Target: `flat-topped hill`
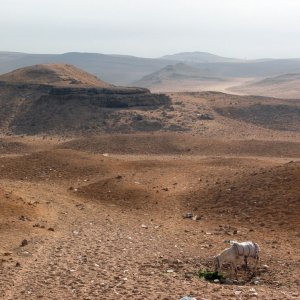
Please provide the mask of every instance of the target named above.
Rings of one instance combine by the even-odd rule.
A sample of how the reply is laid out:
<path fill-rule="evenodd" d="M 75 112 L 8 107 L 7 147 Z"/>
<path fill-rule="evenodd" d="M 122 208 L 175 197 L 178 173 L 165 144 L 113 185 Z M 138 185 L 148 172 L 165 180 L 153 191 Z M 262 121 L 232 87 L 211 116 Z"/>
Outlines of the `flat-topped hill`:
<path fill-rule="evenodd" d="M 142 130 L 156 130 L 163 127 L 160 124 L 142 119 L 142 123 L 128 108 L 152 109 L 171 104 L 168 96 L 160 94 L 153 94 L 147 89 L 143 88 L 114 86 L 101 80 L 96 77 L 73 66 L 64 64 L 47 64 L 45 65 L 36 65 L 16 70 L 0 76 L 0 132 L 22 134 L 38 134 L 51 133 L 55 134 L 70 133 L 121 130 L 130 131 L 137 121 Z"/>
<path fill-rule="evenodd" d="M 68 64 L 40 64 L 18 69 L 8 73 L 0 76 L 0 81 L 11 82 L 9 83 L 37 84 L 61 86 L 79 86 L 95 87 L 108 88 L 114 86 L 101 80 L 95 76 L 73 66 Z"/>

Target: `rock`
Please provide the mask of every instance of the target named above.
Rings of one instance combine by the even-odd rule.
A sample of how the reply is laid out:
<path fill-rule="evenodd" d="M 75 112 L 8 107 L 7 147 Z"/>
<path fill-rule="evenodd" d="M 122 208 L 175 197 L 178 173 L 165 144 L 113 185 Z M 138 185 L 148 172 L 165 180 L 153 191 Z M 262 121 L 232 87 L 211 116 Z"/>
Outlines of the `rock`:
<path fill-rule="evenodd" d="M 192 279 L 194 275 L 194 273 L 190 272 L 186 273 L 185 274 L 185 278 L 188 279 Z"/>
<path fill-rule="evenodd" d="M 144 224 L 142 224 L 141 227 L 143 228 L 148 229 L 148 226 Z"/>
<path fill-rule="evenodd" d="M 201 216 L 196 215 L 191 218 L 195 221 L 201 220 Z"/>
<path fill-rule="evenodd" d="M 201 120 L 214 120 L 214 117 L 212 115 L 206 114 L 197 114 L 198 119 Z"/>
<path fill-rule="evenodd" d="M 25 238 L 21 243 L 21 245 L 19 246 L 23 247 L 29 244 L 28 243 L 28 242 Z"/>
<path fill-rule="evenodd" d="M 21 265 L 18 261 L 15 266 L 16 267 L 20 267 Z"/>
<path fill-rule="evenodd" d="M 169 273 L 173 273 L 176 272 L 172 269 L 169 269 L 165 272 Z"/>
<path fill-rule="evenodd" d="M 269 266 L 267 265 L 263 265 L 262 268 L 265 269 L 269 269 Z"/>
<path fill-rule="evenodd" d="M 220 283 L 220 280 L 218 279 L 214 279 L 214 281 L 212 282 L 216 283 Z"/>
<path fill-rule="evenodd" d="M 234 282 L 232 279 L 228 278 L 226 278 L 224 282 L 226 284 L 233 284 Z"/>
<path fill-rule="evenodd" d="M 48 228 L 48 231 L 55 231 L 54 228 L 50 228 L 52 227 Z"/>
<path fill-rule="evenodd" d="M 236 295 L 240 295 L 242 292 L 243 291 L 237 290 L 233 293 Z"/>
<path fill-rule="evenodd" d="M 187 218 L 191 219 L 193 217 L 193 213 L 189 212 L 187 214 L 186 212 L 183 216 L 183 218 Z"/>
<path fill-rule="evenodd" d="M 250 294 L 251 292 L 251 296 L 257 296 L 258 295 L 257 291 L 253 288 L 251 288 L 252 289 L 249 289 Z"/>

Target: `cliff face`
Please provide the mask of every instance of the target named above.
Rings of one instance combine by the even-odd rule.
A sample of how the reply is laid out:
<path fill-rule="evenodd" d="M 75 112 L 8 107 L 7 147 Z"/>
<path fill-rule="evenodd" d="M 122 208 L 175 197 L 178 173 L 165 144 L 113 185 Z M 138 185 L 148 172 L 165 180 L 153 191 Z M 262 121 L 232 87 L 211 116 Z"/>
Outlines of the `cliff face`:
<path fill-rule="evenodd" d="M 160 94 L 153 94 L 146 88 L 120 87 L 109 84 L 96 77 L 70 65 L 62 64 L 47 64 L 45 65 L 37 65 L 16 70 L 0 76 L 0 132 L 15 134 L 67 134 L 92 132 L 131 131 L 160 130 L 167 126 L 162 119 L 157 120 L 145 112 L 168 107 L 171 102 L 168 96 Z"/>
<path fill-rule="evenodd" d="M 62 87 L 40 84 L 32 84 L 0 82 L 0 128 L 2 132 L 18 134 L 71 133 L 82 132 L 132 131 L 157 130 L 163 128 L 163 125 L 143 117 L 136 118 L 132 110 L 147 110 L 156 109 L 169 106 L 170 100 L 168 96 L 161 94 L 152 94 L 149 90 L 141 88 L 121 88 L 117 87 L 111 88 L 77 87 Z"/>

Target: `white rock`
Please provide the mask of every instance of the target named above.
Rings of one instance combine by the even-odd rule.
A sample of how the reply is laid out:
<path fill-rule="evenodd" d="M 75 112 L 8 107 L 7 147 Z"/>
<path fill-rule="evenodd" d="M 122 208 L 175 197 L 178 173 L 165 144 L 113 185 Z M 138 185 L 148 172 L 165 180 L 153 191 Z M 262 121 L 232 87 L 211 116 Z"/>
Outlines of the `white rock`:
<path fill-rule="evenodd" d="M 173 273 L 175 271 L 173 269 L 169 269 L 165 272 L 169 273 Z"/>
<path fill-rule="evenodd" d="M 269 266 L 267 265 L 263 265 L 262 268 L 267 269 L 269 269 Z"/>

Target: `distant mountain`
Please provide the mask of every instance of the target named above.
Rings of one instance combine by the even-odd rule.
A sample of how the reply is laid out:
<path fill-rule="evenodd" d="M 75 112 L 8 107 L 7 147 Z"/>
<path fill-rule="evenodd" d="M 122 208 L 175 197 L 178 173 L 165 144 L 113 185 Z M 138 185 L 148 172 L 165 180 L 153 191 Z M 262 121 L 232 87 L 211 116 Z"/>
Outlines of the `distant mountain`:
<path fill-rule="evenodd" d="M 194 63 L 193 66 L 200 69 L 202 72 L 208 76 L 233 77 L 266 77 L 277 76 L 282 74 L 293 73 L 300 73 L 300 59 L 284 59 L 262 60 L 245 61 L 243 62 L 225 63 L 221 62 L 219 63 Z"/>
<path fill-rule="evenodd" d="M 155 78 L 155 72 L 162 72 L 162 69 L 169 65 L 175 65 L 181 62 L 199 71 L 185 71 L 177 66 L 176 74 L 184 77 L 195 76 L 215 78 L 244 78 L 258 78 L 269 77 L 292 73 L 300 73 L 300 59 L 273 59 L 251 60 L 241 60 L 226 58 L 203 52 L 189 52 L 170 55 L 155 59 L 143 58 L 125 55 L 110 55 L 94 53 L 83 53 L 73 52 L 62 54 L 30 54 L 14 52 L 0 52 L 0 74 L 6 73 L 18 68 L 39 64 L 60 63 L 73 65 L 100 78 L 105 81 L 117 85 L 126 85 L 143 81 L 145 76 L 149 75 Z"/>
<path fill-rule="evenodd" d="M 74 87 L 78 86 L 91 87 L 108 88 L 113 86 L 99 79 L 95 76 L 88 73 L 71 65 L 65 64 L 43 64 L 41 65 L 36 65 L 18 69 L 0 76 L 0 81 L 4 81 L 10 83 L 33 84 L 39 84 L 61 86 L 70 86 Z"/>
<path fill-rule="evenodd" d="M 269 77 L 262 80 L 256 80 L 246 84 L 239 86 L 230 88 L 229 91 L 231 91 L 243 94 L 247 94 L 267 96 L 287 98 L 293 98 L 300 99 L 300 73 L 295 73 L 291 74 L 285 74 L 273 77 Z"/>
<path fill-rule="evenodd" d="M 82 69 L 108 82 L 118 85 L 126 85 L 141 78 L 146 75 L 160 69 L 166 65 L 170 64 L 170 60 L 156 59 L 142 58 L 124 55 L 109 55 L 94 53 L 82 53 L 74 52 L 62 54 L 31 54 L 11 52 L 0 52 L 0 74 L 6 73 L 19 68 L 38 64 L 59 63 L 70 64 Z"/>
<path fill-rule="evenodd" d="M 220 78 L 210 77 L 205 76 L 199 69 L 193 67 L 183 63 L 178 63 L 174 65 L 169 65 L 155 72 L 148 75 L 133 83 L 133 85 L 144 87 L 151 87 L 158 84 L 162 84 L 167 81 L 176 81 L 174 82 L 189 80 L 198 81 L 221 80 Z"/>
<path fill-rule="evenodd" d="M 160 58 L 165 59 L 189 63 L 207 63 L 226 62 L 238 62 L 242 60 L 232 58 L 228 58 L 215 55 L 210 53 L 204 52 L 182 52 L 184 53 L 179 53 L 171 55 L 166 55 Z"/>
<path fill-rule="evenodd" d="M 169 65 L 163 68 L 158 71 L 152 73 L 133 83 L 132 85 L 151 89 L 152 91 L 159 92 L 191 91 L 210 90 L 215 90 L 215 87 L 225 83 L 226 79 L 219 77 L 208 76 L 203 72 L 197 68 L 191 66 L 184 63 L 178 63 L 174 65 Z"/>

